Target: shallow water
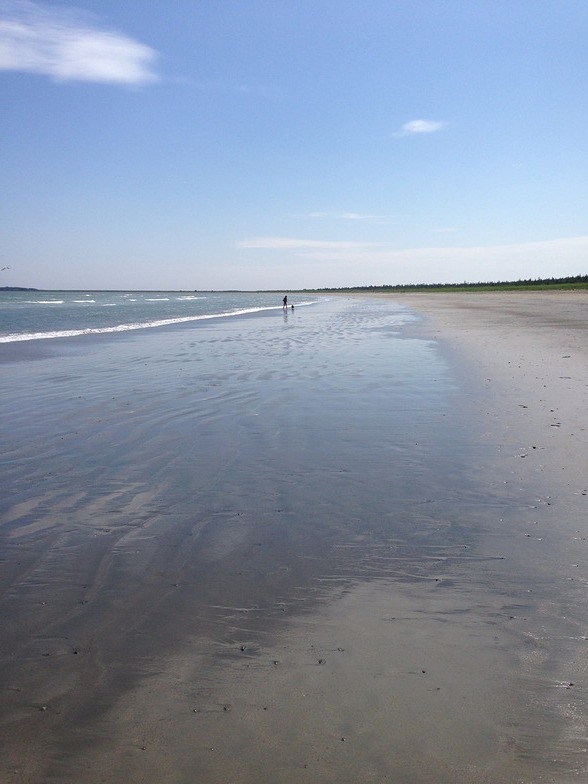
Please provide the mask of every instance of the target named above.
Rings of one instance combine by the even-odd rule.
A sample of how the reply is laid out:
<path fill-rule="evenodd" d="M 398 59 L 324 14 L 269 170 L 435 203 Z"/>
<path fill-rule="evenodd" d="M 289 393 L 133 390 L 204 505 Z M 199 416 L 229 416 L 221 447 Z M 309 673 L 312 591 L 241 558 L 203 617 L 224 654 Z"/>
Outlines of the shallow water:
<path fill-rule="evenodd" d="M 26 291 L 0 291 L 0 344 L 7 343 L 53 339 L 92 334 L 106 334 L 149 329 L 176 324 L 185 324 L 228 317 L 237 318 L 243 314 L 282 311 L 281 296 L 277 294 L 252 292 L 172 292 L 102 291 Z M 289 303 L 304 307 L 317 301 L 317 297 L 295 296 Z"/>

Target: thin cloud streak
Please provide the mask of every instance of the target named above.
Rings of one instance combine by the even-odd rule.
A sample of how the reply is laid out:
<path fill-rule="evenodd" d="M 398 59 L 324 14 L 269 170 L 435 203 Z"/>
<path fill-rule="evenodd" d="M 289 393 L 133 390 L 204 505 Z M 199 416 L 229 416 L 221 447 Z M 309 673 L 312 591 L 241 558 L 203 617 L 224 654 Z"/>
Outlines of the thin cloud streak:
<path fill-rule="evenodd" d="M 377 243 L 369 243 L 338 241 L 330 241 L 281 237 L 256 237 L 237 241 L 235 244 L 237 248 L 242 249 L 289 250 L 309 250 L 346 251 L 353 250 L 357 251 L 369 247 L 382 247 Z"/>
<path fill-rule="evenodd" d="M 578 271 L 572 274 L 583 274 L 588 253 L 588 236 L 538 242 L 493 246 L 412 248 L 403 250 L 366 248 L 362 250 L 317 249 L 312 252 L 307 251 L 299 254 L 315 264 L 342 264 L 365 271 L 378 269 L 387 271 L 392 277 L 395 271 L 406 270 L 400 278 L 401 282 L 411 270 L 420 269 L 422 278 L 413 282 L 431 282 L 431 275 L 436 278 L 435 282 L 458 282 L 463 281 L 476 282 L 486 280 L 505 280 L 529 277 L 525 270 L 530 268 L 540 270 L 534 277 L 547 277 L 558 275 L 556 270 L 574 268 Z M 439 275 L 434 274 L 433 270 L 439 270 Z M 368 286 L 373 281 L 365 281 Z"/>
<path fill-rule="evenodd" d="M 397 136 L 418 135 L 435 133 L 443 130 L 446 126 L 446 122 L 418 119 L 404 123 L 400 131 L 395 134 Z"/>
<path fill-rule="evenodd" d="M 59 10 L 24 0 L 14 2 L 0 2 L 0 70 L 33 73 L 50 77 L 56 81 L 81 81 L 130 85 L 137 85 L 159 81 L 153 66 L 158 55 L 153 49 L 117 31 L 100 28 L 74 9 Z"/>
<path fill-rule="evenodd" d="M 335 212 L 326 212 L 316 211 L 308 214 L 308 217 L 312 219 L 334 219 L 350 221 L 380 221 L 385 220 L 388 218 L 383 215 L 358 213 L 356 212 L 343 212 L 339 213 Z"/>

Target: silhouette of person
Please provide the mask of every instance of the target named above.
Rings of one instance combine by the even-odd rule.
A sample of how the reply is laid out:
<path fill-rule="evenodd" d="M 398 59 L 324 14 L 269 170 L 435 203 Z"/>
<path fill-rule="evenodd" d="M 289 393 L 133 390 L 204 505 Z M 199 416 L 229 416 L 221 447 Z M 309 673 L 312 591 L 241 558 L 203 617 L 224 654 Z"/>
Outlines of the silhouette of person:
<path fill-rule="evenodd" d="M 287 295 L 285 295 L 283 299 L 283 308 L 287 308 Z"/>

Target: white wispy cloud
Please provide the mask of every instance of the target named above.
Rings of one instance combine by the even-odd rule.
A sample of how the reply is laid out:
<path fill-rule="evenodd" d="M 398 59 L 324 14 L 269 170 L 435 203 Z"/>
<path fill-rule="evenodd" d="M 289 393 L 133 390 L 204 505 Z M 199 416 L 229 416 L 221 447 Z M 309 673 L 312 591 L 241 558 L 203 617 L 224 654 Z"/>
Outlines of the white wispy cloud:
<path fill-rule="evenodd" d="M 571 276 L 585 273 L 588 254 L 588 235 L 542 241 L 489 246 L 400 248 L 391 245 L 351 247 L 347 249 L 332 247 L 294 247 L 290 250 L 284 249 L 278 243 L 274 251 L 271 237 L 264 238 L 267 251 L 238 253 L 232 264 L 223 269 L 224 279 L 231 279 L 233 287 L 246 289 L 267 288 L 268 279 L 275 282 L 275 288 L 291 289 L 342 286 L 357 286 L 391 284 L 450 283 L 527 279 Z M 218 270 L 211 266 L 210 276 L 218 275 Z"/>
<path fill-rule="evenodd" d="M 240 249 L 290 250 L 331 251 L 348 251 L 352 250 L 357 251 L 370 247 L 377 247 L 378 243 L 368 243 L 341 241 L 318 240 L 297 238 L 279 237 L 256 237 L 247 239 L 240 240 L 235 243 L 236 247 Z"/>
<path fill-rule="evenodd" d="M 406 122 L 401 129 L 396 135 L 401 136 L 434 133 L 444 129 L 447 126 L 445 122 L 429 120 L 417 119 Z"/>
<path fill-rule="evenodd" d="M 399 248 L 387 243 L 332 241 L 277 237 L 259 237 L 236 242 L 236 248 L 275 251 L 284 253 L 279 262 L 289 265 L 294 264 L 296 259 L 312 264 L 315 269 L 329 269 L 332 265 L 351 270 L 368 285 L 383 274 L 390 275 L 390 282 L 449 282 L 515 279 L 529 277 L 547 277 L 579 273 L 578 269 L 582 270 L 588 253 L 588 235 L 543 241 L 486 246 L 460 246 Z"/>
<path fill-rule="evenodd" d="M 308 217 L 312 219 L 332 219 L 350 221 L 379 221 L 386 220 L 386 216 L 376 214 L 353 212 L 337 212 L 315 211 L 308 214 Z"/>
<path fill-rule="evenodd" d="M 131 38 L 123 33 L 100 26 L 95 19 L 75 9 L 59 9 L 24 0 L 0 0 L 0 70 L 34 73 L 47 76 L 57 81 L 83 81 L 135 85 L 158 81 L 154 66 L 157 54 L 152 48 Z"/>

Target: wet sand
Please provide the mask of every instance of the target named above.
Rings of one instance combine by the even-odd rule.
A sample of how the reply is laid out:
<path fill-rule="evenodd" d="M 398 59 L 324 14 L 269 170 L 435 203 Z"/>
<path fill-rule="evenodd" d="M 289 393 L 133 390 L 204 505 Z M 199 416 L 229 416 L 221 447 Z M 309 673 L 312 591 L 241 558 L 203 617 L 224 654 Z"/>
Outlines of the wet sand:
<path fill-rule="evenodd" d="M 565 782 L 586 779 L 587 674 L 585 609 L 588 590 L 586 295 L 487 294 L 335 301 L 320 311 L 191 329 L 164 330 L 123 340 L 67 341 L 38 353 L 5 357 L 4 407 L 0 595 L 1 779 L 18 782 L 338 782 L 401 781 L 406 783 Z M 414 322 L 393 318 L 397 302 L 420 316 Z"/>

